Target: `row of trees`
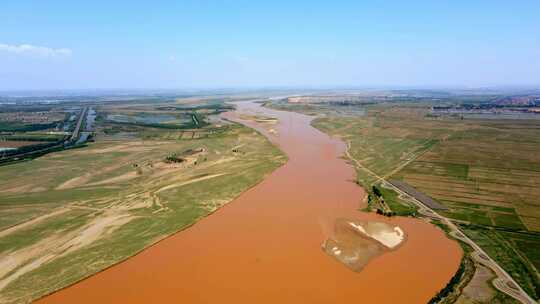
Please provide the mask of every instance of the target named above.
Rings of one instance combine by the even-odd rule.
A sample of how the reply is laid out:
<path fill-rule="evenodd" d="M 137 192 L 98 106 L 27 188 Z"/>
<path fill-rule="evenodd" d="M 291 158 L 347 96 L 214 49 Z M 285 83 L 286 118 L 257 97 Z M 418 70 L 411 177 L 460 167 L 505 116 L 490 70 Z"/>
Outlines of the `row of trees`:
<path fill-rule="evenodd" d="M 373 184 L 372 189 L 373 193 L 379 197 L 380 198 L 382 197 L 382 193 L 378 187 L 374 185 Z"/>
<path fill-rule="evenodd" d="M 383 207 L 383 208 L 377 208 L 376 213 L 382 215 L 389 217 L 396 215 L 396 213 L 391 211 L 391 210 L 388 211 L 384 210 L 384 207 L 385 202 L 383 196 L 382 192 L 377 186 L 373 185 L 372 188 L 372 192 L 378 197 L 381 207 Z"/>
<path fill-rule="evenodd" d="M 443 289 L 442 289 L 427 303 L 429 304 L 433 304 L 438 303 L 452 292 L 453 292 L 458 283 L 460 282 L 462 277 L 465 270 L 463 263 L 461 263 L 459 269 Z"/>
<path fill-rule="evenodd" d="M 389 217 L 395 216 L 396 214 L 395 212 L 391 211 L 385 211 L 379 208 L 378 208 L 376 212 L 378 214 L 383 215 Z"/>
<path fill-rule="evenodd" d="M 37 131 L 55 128 L 57 126 L 58 122 L 50 122 L 52 123 L 36 124 L 30 124 L 4 123 L 0 123 L 0 131 L 3 132 L 24 132 Z"/>
<path fill-rule="evenodd" d="M 4 158 L 12 156 L 21 155 L 22 155 L 36 151 L 42 150 L 56 146 L 63 143 L 61 142 L 63 141 L 58 141 L 54 142 L 50 142 L 38 144 L 19 147 L 17 149 L 9 150 L 2 151 L 0 155 Z"/>
<path fill-rule="evenodd" d="M 181 157 L 178 156 L 177 153 L 172 153 L 168 155 L 165 160 L 168 163 L 180 163 L 185 161 L 185 159 Z"/>
<path fill-rule="evenodd" d="M 45 142 L 55 142 L 62 138 L 57 136 L 53 136 L 45 135 L 40 134 L 39 136 L 18 135 L 0 135 L 0 142 L 3 141 L 26 141 Z"/>

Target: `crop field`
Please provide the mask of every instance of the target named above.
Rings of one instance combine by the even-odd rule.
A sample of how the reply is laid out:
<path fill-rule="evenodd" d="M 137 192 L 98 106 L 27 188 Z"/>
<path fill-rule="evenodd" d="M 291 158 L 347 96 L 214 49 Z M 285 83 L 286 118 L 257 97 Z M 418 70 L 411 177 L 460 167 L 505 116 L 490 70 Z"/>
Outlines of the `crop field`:
<path fill-rule="evenodd" d="M 0 171 L 0 262 L 0 303 L 24 303 L 77 281 L 139 252 L 148 246 L 190 225 L 227 203 L 285 162 L 285 156 L 261 135 L 248 128 L 234 124 L 214 125 L 194 131 L 206 135 L 182 139 L 185 130 L 145 128 L 137 126 L 131 136 L 119 137 L 102 132 L 105 128 L 98 123 L 96 141 L 81 148 L 52 153 L 36 159 L 4 166 Z"/>
<path fill-rule="evenodd" d="M 412 109 L 405 113 L 398 112 L 391 108 L 385 111 L 377 108 L 370 110 L 368 115 L 364 117 L 350 117 L 330 116 L 314 120 L 314 126 L 331 135 L 338 135 L 350 143 L 352 156 L 373 172 L 382 177 L 389 177 L 404 163 L 416 157 L 432 147 L 446 136 L 443 130 L 430 128 L 424 124 L 419 124 L 405 128 L 401 124 L 404 117 L 418 117 L 422 114 L 416 109 Z M 374 181 L 373 177 L 366 176 L 364 181 L 368 184 Z M 359 177 L 363 179 L 364 175 Z"/>
<path fill-rule="evenodd" d="M 538 257 L 540 222 L 540 138 L 539 124 L 534 121 L 497 121 L 489 122 L 477 121 L 473 123 L 467 122 L 468 130 L 453 133 L 446 139 L 408 165 L 396 175 L 451 209 L 439 213 L 464 224 L 473 224 L 464 228 L 467 234 L 501 264 L 532 297 L 540 298 L 540 289 L 538 273 Z M 472 229 L 479 226 L 486 229 Z"/>
<path fill-rule="evenodd" d="M 448 216 L 476 224 L 487 225 L 519 230 L 540 231 L 540 152 L 540 124 L 528 121 L 524 122 L 478 124 L 465 132 L 457 132 L 428 152 L 424 154 L 411 163 L 398 174 L 403 179 L 452 209 Z"/>
<path fill-rule="evenodd" d="M 413 129 L 407 130 L 397 122 L 405 117 L 421 117 L 421 113 L 415 109 L 411 109 L 404 113 L 396 111 L 392 108 L 384 110 L 380 108 L 370 108 L 365 116 L 349 117 L 330 115 L 314 120 L 313 125 L 328 134 L 340 137 L 350 145 L 349 154 L 360 163 L 362 167 L 355 166 L 357 171 L 357 182 L 368 190 L 382 178 L 389 178 L 409 162 L 430 149 L 446 136 L 442 130 L 428 128 L 424 125 L 418 125 Z M 393 205 L 391 209 L 399 215 L 408 215 L 414 213 L 414 207 L 398 198 L 396 192 L 391 189 L 385 189 L 388 204 Z"/>

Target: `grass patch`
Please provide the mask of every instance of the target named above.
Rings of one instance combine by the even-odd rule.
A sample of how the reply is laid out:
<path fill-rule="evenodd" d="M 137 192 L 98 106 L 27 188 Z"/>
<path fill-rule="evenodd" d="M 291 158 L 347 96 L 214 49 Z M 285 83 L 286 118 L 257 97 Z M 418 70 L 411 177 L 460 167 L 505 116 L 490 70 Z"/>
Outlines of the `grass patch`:
<path fill-rule="evenodd" d="M 519 230 L 526 230 L 525 226 L 522 223 L 520 219 L 517 215 L 513 214 L 496 214 L 494 217 L 495 226 Z"/>
<path fill-rule="evenodd" d="M 417 207 L 405 202 L 399 198 L 399 194 L 394 190 L 383 187 L 379 187 L 379 188 L 386 203 L 395 214 L 399 216 L 412 216 L 416 215 L 417 211 Z"/>
<path fill-rule="evenodd" d="M 447 164 L 446 166 L 448 174 L 448 175 L 458 179 L 466 180 L 468 176 L 468 172 L 469 166 L 465 164 Z"/>

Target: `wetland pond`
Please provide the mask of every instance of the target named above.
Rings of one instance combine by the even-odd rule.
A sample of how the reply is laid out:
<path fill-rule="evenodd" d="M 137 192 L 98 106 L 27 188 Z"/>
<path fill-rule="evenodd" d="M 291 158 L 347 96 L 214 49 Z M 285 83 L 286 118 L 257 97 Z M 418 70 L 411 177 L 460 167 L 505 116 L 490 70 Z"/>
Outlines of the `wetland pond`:
<path fill-rule="evenodd" d="M 456 242 L 448 239 L 441 230 L 423 220 L 399 217 L 387 218 L 377 214 L 360 212 L 366 193 L 355 182 L 355 171 L 342 157 L 347 146 L 340 140 L 330 137 L 311 126 L 312 117 L 300 114 L 269 109 L 252 102 L 237 103 L 237 111 L 222 114 L 227 118 L 257 129 L 283 150 L 289 158 L 287 163 L 270 174 L 259 184 L 243 193 L 236 199 L 194 225 L 150 247 L 139 254 L 74 285 L 42 299 L 41 303 L 298 303 L 425 303 L 447 284 L 459 267 L 462 251 Z M 241 120 L 239 114 L 246 116 L 265 116 L 279 119 L 270 132 L 255 121 Z"/>

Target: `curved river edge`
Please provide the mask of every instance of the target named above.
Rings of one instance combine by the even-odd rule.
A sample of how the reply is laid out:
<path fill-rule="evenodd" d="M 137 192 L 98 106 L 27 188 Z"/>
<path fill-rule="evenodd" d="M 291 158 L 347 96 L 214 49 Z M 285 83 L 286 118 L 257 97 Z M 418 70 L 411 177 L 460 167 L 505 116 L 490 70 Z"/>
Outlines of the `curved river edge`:
<path fill-rule="evenodd" d="M 119 264 L 65 289 L 44 298 L 39 302 L 60 303 L 117 303 L 121 302 L 136 303 L 181 301 L 191 303 L 233 302 L 281 303 L 338 303 L 363 300 L 367 303 L 425 303 L 447 283 L 457 270 L 461 259 L 462 251 L 457 243 L 448 239 L 440 229 L 421 220 L 409 218 L 386 218 L 373 214 L 359 212 L 365 192 L 354 183 L 355 173 L 352 167 L 341 158 L 346 148 L 344 143 L 321 132 L 310 125 L 312 118 L 305 115 L 268 109 L 252 102 L 239 103 L 236 113 L 225 113 L 226 117 L 258 130 L 281 148 L 289 156 L 289 161 L 269 175 L 266 179 L 208 217 Z M 338 218 L 385 222 L 402 227 L 409 239 L 397 250 L 377 257 L 359 273 L 353 272 L 325 254 L 320 247 L 322 242 L 332 235 L 333 225 Z M 237 113 L 242 113 L 276 117 L 279 121 L 274 127 L 276 132 L 270 132 L 258 123 L 240 120 Z"/>

